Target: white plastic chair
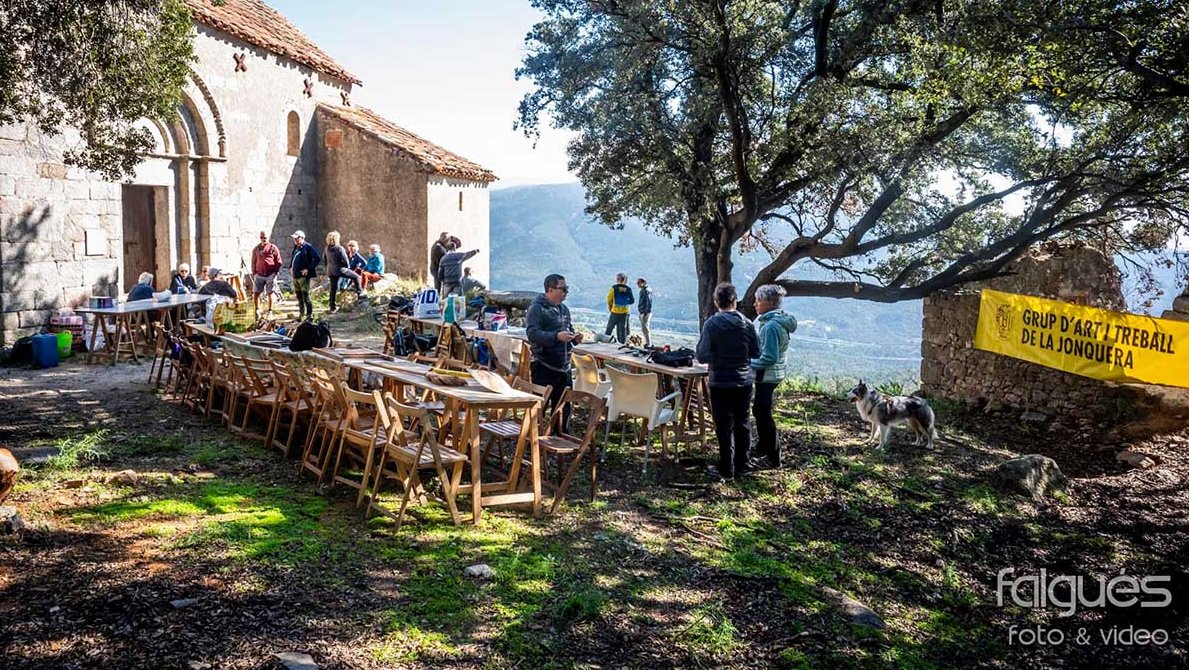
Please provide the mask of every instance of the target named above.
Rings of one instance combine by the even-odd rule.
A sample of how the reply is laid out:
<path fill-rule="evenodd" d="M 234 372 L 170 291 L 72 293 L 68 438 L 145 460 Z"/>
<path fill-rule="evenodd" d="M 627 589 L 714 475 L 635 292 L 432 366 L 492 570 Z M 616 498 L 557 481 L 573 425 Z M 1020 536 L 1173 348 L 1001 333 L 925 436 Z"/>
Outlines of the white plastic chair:
<path fill-rule="evenodd" d="M 596 359 L 592 355 L 573 352 L 571 355 L 575 370 L 574 390 L 589 393 L 601 399 L 607 399 L 613 387 L 612 383 L 605 371 L 599 367 Z"/>
<path fill-rule="evenodd" d="M 647 468 L 650 458 L 650 442 L 652 431 L 660 427 L 663 453 L 667 455 L 668 445 L 666 437 L 666 426 L 676 426 L 677 412 L 675 401 L 682 396 L 679 390 L 661 398 L 656 398 L 659 381 L 659 376 L 652 372 L 640 374 L 630 373 L 609 366 L 606 371 L 614 391 L 609 395 L 609 400 L 605 441 L 609 440 L 610 423 L 622 416 L 642 418 L 645 422 L 645 455 L 643 473 L 647 475 Z M 621 447 L 623 439 L 623 432 L 621 432 Z"/>

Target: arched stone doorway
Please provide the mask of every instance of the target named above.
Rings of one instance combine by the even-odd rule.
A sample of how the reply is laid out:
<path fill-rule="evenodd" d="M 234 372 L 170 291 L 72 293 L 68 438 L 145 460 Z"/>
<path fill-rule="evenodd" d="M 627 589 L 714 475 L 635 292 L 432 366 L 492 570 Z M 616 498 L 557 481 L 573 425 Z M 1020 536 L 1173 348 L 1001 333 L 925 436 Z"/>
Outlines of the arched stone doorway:
<path fill-rule="evenodd" d="M 122 184 L 123 240 L 124 261 L 122 287 L 127 291 L 142 271 L 153 271 L 157 288 L 167 287 L 171 271 L 181 263 L 190 263 L 196 275 L 201 266 L 210 264 L 211 166 L 226 161 L 226 143 L 221 117 L 205 85 L 196 76 L 184 93 L 176 116 L 168 121 L 142 120 L 138 125 L 148 130 L 153 137 L 154 147 L 138 167 L 133 178 Z"/>

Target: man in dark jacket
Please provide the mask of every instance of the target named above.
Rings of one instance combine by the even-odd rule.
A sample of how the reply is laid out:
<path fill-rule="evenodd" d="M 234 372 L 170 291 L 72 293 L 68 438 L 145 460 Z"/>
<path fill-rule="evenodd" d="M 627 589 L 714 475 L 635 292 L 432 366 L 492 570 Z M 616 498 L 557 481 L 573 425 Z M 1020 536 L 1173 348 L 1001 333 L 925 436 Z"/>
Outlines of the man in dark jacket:
<path fill-rule="evenodd" d="M 754 376 L 750 362 L 760 354 L 758 337 L 752 324 L 736 310 L 737 296 L 735 287 L 727 282 L 716 286 L 714 297 L 719 312 L 705 322 L 697 348 L 697 359 L 709 365 L 709 384 L 713 418 L 720 453 L 717 469 L 711 468 L 711 476 L 722 479 L 730 479 L 754 469 L 749 462 L 750 435 L 749 414 Z"/>
<path fill-rule="evenodd" d="M 645 347 L 651 347 L 650 328 L 652 309 L 651 291 L 644 277 L 637 278 L 638 298 L 637 304 L 642 333 L 645 343 Z"/>
<path fill-rule="evenodd" d="M 544 293 L 540 294 L 530 306 L 526 315 L 526 334 L 532 349 L 531 377 L 534 384 L 551 386 L 552 390 L 547 409 L 550 413 L 560 400 L 565 388 L 572 388 L 570 352 L 573 346 L 582 342 L 582 334 L 574 332 L 569 309 L 564 303 L 569 290 L 565 278 L 557 274 L 551 274 L 544 278 Z"/>
<path fill-rule="evenodd" d="M 439 279 L 439 272 L 440 262 L 442 258 L 449 251 L 447 247 L 451 239 L 449 232 L 443 231 L 431 248 L 430 255 L 430 275 L 434 283 L 435 289 L 440 291 L 441 287 Z"/>
<path fill-rule="evenodd" d="M 293 253 L 291 259 L 291 271 L 293 279 L 293 285 L 299 305 L 299 318 L 312 319 L 313 314 L 312 302 L 310 298 L 311 281 L 316 275 L 316 269 L 321 260 L 321 256 L 314 246 L 306 242 L 304 232 L 298 229 L 292 236 L 294 243 Z"/>
<path fill-rule="evenodd" d="M 440 295 L 445 296 L 454 293 L 461 293 L 462 267 L 464 262 L 477 254 L 480 250 L 476 249 L 466 252 L 457 251 L 457 244 L 452 240 L 448 246 L 448 253 L 442 257 L 439 263 L 438 274 L 440 289 Z"/>

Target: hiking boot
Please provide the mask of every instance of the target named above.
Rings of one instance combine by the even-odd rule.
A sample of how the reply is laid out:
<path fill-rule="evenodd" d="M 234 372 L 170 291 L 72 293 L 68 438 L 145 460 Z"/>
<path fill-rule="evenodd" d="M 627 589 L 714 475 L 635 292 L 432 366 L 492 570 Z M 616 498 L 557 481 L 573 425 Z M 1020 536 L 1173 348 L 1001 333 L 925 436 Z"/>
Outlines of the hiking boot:
<path fill-rule="evenodd" d="M 339 311 L 337 307 L 332 307 L 328 309 L 328 314 L 334 314 L 338 312 Z"/>
<path fill-rule="evenodd" d="M 716 465 L 709 465 L 706 470 L 707 477 L 712 481 L 718 483 L 722 483 L 732 481 L 735 476 L 731 473 L 722 473 Z"/>

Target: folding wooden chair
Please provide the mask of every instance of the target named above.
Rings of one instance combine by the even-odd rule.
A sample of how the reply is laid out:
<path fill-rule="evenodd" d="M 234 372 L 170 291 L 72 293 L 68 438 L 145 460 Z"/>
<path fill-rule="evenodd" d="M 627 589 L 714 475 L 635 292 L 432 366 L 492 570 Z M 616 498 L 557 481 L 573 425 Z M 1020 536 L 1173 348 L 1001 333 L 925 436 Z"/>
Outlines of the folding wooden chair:
<path fill-rule="evenodd" d="M 210 371 L 209 350 L 196 343 L 182 342 L 184 355 L 188 360 L 188 364 L 184 364 L 178 376 L 174 393 L 180 398 L 183 405 L 188 406 L 195 411 L 201 411 L 200 401 L 210 393 L 211 377 Z"/>
<path fill-rule="evenodd" d="M 584 457 L 595 448 L 595 438 L 600 420 L 605 409 L 605 401 L 592 394 L 566 388 L 546 428 L 546 434 L 539 437 L 539 447 L 547 462 L 549 455 L 557 457 L 559 461 L 567 457 L 572 459 L 570 464 L 555 491 L 553 504 L 550 513 L 555 513 L 566 495 L 568 488 Z M 586 426 L 581 437 L 563 431 L 562 426 L 566 409 L 571 410 L 571 423 L 577 418 L 576 409 L 586 408 Z M 597 484 L 598 454 L 590 453 L 591 501 L 595 499 Z"/>
<path fill-rule="evenodd" d="M 385 443 L 389 413 L 378 411 L 383 402 L 378 391 L 360 392 L 353 390 L 344 382 L 339 382 L 339 389 L 346 412 L 335 453 L 335 461 L 328 484 L 332 488 L 337 481 L 358 491 L 356 505 L 360 506 L 367 491 L 367 485 L 377 450 Z M 357 469 L 360 473 L 358 481 L 345 473 L 344 466 Z"/>
<path fill-rule="evenodd" d="M 272 359 L 273 374 L 277 383 L 276 388 L 282 399 L 276 406 L 270 425 L 268 436 L 268 443 L 281 450 L 286 457 L 290 456 L 292 441 L 301 416 L 312 414 L 314 403 L 309 391 L 302 385 L 288 366 Z M 290 418 L 287 436 L 283 444 L 277 439 L 286 411 Z"/>
<path fill-rule="evenodd" d="M 504 446 L 508 440 L 519 438 L 522 427 L 522 421 L 516 417 L 516 413 L 510 411 L 492 417 L 487 421 L 480 421 L 478 427 L 481 435 L 487 438 L 482 451 L 482 461 L 486 462 L 491 451 L 495 446 L 499 446 L 499 457 L 498 466 L 502 467 L 505 459 Z M 543 403 L 547 401 L 553 391 L 551 386 L 540 386 L 515 376 L 511 382 L 512 387 L 517 390 L 533 394 L 541 398 Z M 543 411 L 540 416 L 544 417 Z"/>
<path fill-rule="evenodd" d="M 247 430 L 253 407 L 261 408 L 267 414 L 266 427 L 264 434 L 250 436 L 260 438 L 266 447 L 271 446 L 273 426 L 280 406 L 286 398 L 277 387 L 272 364 L 264 360 L 240 358 L 245 386 L 245 395 L 247 403 L 240 429 L 241 434 L 248 435 Z"/>
<path fill-rule="evenodd" d="M 435 435 L 436 431 L 431 424 L 430 414 L 423 409 L 402 404 L 389 393 L 382 398 L 388 414 L 388 431 L 375 473 L 371 497 L 365 515 L 375 511 L 395 519 L 397 531 L 402 526 L 404 514 L 414 493 L 421 499 L 424 490 L 419 471 L 432 469 L 437 475 L 442 487 L 444 503 L 451 515 L 454 524 L 459 525 L 461 518 L 456 501 L 464 467 L 470 461 L 464 454 L 441 444 Z M 404 487 L 399 511 L 395 515 L 377 502 L 385 478 L 397 479 Z M 395 477 L 386 477 L 386 466 L 390 463 L 395 464 Z M 413 426 L 421 429 L 414 433 Z"/>
<path fill-rule="evenodd" d="M 216 412 L 220 421 L 228 424 L 230 413 L 230 404 L 237 393 L 239 384 L 237 371 L 233 368 L 226 351 L 204 348 L 204 357 L 210 381 L 205 399 L 204 415 L 210 417 L 212 412 Z M 216 394 L 221 394 L 219 409 L 215 409 Z"/>
<path fill-rule="evenodd" d="M 338 380 L 328 375 L 322 370 L 314 369 L 310 378 L 311 386 L 314 393 L 312 417 L 303 450 L 299 471 L 308 470 L 316 476 L 319 484 L 324 479 L 333 449 L 344 423 L 346 411 L 339 399 Z"/>
<path fill-rule="evenodd" d="M 169 375 L 166 379 L 164 384 L 167 388 L 174 373 L 174 360 L 172 356 L 174 338 L 171 331 L 160 322 L 155 322 L 153 326 L 155 337 L 153 357 L 148 376 L 148 383 L 156 388 L 162 386 L 162 378 L 167 365 L 169 369 Z"/>
<path fill-rule="evenodd" d="M 247 405 L 252 393 L 251 384 L 248 378 L 243 358 L 224 350 L 222 357 L 224 362 L 225 382 L 227 390 L 224 417 L 229 431 L 239 434 L 244 430 L 235 422 L 241 400 Z"/>

